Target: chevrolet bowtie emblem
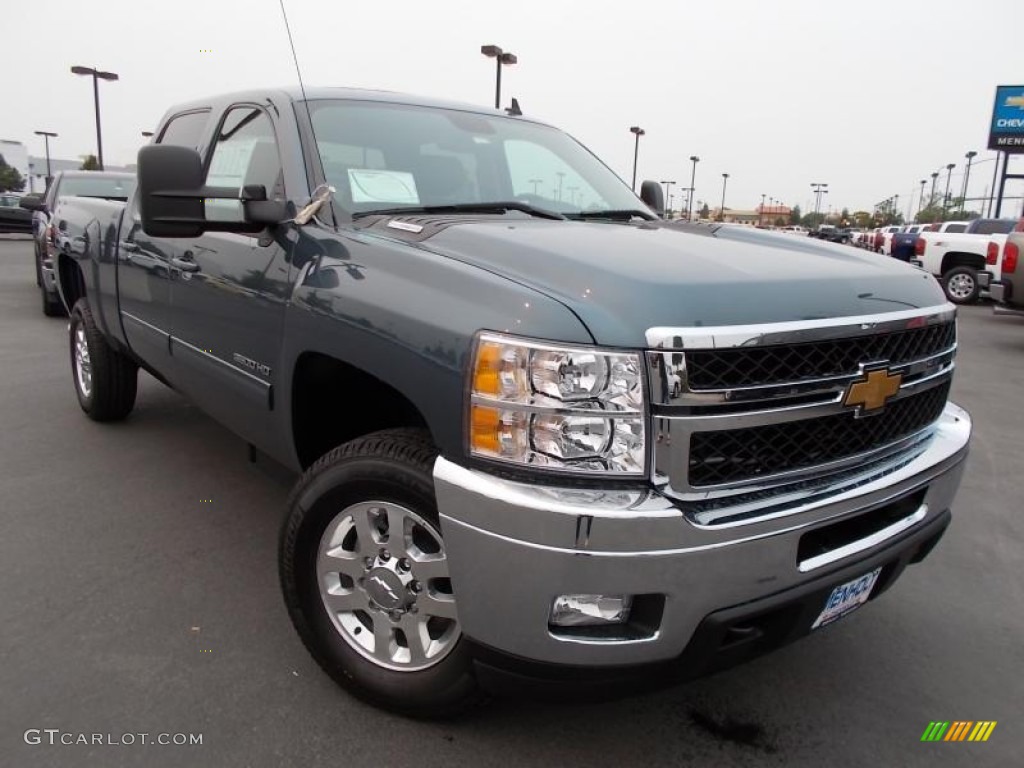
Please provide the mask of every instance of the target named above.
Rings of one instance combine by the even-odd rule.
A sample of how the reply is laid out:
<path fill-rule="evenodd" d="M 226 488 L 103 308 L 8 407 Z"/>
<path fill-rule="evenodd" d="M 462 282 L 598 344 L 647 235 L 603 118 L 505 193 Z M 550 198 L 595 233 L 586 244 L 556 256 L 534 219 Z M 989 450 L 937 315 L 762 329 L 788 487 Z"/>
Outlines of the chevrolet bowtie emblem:
<path fill-rule="evenodd" d="M 1014 106 L 1024 109 L 1024 94 L 1019 96 L 1013 96 L 1007 97 L 1005 102 L 1005 106 L 1009 107 Z"/>
<path fill-rule="evenodd" d="M 845 394 L 843 401 L 845 406 L 858 408 L 857 416 L 873 412 L 883 408 L 888 401 L 899 392 L 903 374 L 891 374 L 887 368 L 864 371 L 862 378 L 851 383 Z"/>

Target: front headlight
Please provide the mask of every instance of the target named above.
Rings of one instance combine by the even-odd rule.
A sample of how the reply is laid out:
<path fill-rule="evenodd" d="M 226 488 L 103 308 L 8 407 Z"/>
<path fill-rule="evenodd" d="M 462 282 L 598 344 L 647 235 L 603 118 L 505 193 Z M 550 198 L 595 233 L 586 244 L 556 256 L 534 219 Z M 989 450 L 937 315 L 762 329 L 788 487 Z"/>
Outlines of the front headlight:
<path fill-rule="evenodd" d="M 489 333 L 479 335 L 473 357 L 469 427 L 469 443 L 471 455 L 522 465 L 568 471 L 635 476 L 643 476 L 645 466 L 644 385 L 640 354 L 590 348 L 552 346 Z"/>

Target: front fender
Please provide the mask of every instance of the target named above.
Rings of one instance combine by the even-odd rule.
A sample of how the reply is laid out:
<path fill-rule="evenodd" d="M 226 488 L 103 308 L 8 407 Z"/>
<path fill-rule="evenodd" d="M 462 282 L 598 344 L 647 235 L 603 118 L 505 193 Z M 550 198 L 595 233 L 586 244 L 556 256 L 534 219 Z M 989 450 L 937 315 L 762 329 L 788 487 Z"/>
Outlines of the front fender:
<path fill-rule="evenodd" d="M 339 234 L 306 226 L 293 250 L 292 267 L 297 273 L 286 318 L 283 370 L 294 370 L 300 356 L 308 352 L 328 355 L 358 368 L 401 392 L 420 411 L 443 455 L 456 456 L 463 451 L 464 378 L 475 333 L 483 329 L 563 342 L 590 344 L 594 341 L 580 320 L 562 304 L 501 275 L 391 239 L 352 233 Z M 287 376 L 281 390 L 281 413 L 290 413 L 292 383 Z"/>

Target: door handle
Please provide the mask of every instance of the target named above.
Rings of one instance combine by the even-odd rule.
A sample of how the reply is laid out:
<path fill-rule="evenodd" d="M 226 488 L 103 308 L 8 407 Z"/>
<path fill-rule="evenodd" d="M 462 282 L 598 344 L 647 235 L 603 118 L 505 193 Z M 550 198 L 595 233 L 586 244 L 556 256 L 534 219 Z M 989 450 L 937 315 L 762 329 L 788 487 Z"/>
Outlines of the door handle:
<path fill-rule="evenodd" d="M 126 263 L 132 263 L 134 255 L 139 253 L 141 249 L 137 244 L 131 241 L 119 241 L 119 253 L 121 256 L 121 260 Z"/>
<path fill-rule="evenodd" d="M 192 273 L 198 272 L 200 269 L 200 265 L 193 260 L 180 257 L 172 257 L 170 261 L 171 265 L 183 272 Z"/>

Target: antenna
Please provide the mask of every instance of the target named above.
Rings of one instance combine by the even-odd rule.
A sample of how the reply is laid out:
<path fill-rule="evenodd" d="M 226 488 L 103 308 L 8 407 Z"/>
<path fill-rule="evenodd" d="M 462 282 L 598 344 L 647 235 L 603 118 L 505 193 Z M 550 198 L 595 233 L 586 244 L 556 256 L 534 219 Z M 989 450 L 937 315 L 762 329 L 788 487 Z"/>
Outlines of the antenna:
<path fill-rule="evenodd" d="M 318 143 L 316 139 L 314 126 L 306 94 L 287 14 L 283 0 L 279 1 L 293 59 L 307 116 L 314 145 L 313 150 L 318 161 L 320 159 Z M 334 208 L 333 196 L 327 195 L 327 201 L 330 206 L 333 221 L 337 224 L 337 218 Z M 315 210 L 308 213 L 304 221 L 299 222 L 303 224 L 315 215 Z M 316 201 L 318 188 L 311 197 L 311 204 Z M 307 214 L 308 204 L 302 212 Z"/>

